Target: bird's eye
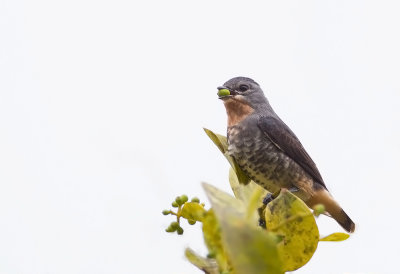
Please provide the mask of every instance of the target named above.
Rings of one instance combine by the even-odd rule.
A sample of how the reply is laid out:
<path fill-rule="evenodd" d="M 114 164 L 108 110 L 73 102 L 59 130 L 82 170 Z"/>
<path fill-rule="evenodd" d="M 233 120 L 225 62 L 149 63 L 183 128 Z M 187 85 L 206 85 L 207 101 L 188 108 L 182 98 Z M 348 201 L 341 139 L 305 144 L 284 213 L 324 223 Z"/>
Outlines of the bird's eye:
<path fill-rule="evenodd" d="M 250 86 L 246 85 L 243 84 L 239 86 L 239 91 L 244 92 L 248 90 L 250 88 L 248 87 Z"/>

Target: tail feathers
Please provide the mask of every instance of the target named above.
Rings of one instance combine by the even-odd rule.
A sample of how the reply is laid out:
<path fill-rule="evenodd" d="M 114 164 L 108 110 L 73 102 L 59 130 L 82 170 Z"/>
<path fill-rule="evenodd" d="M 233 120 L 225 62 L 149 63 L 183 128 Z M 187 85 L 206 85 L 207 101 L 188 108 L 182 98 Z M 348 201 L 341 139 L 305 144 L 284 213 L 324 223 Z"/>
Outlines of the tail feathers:
<path fill-rule="evenodd" d="M 345 212 L 342 208 L 339 216 L 334 216 L 332 215 L 335 220 L 348 232 L 351 233 L 353 233 L 355 229 L 355 224 Z"/>
<path fill-rule="evenodd" d="M 340 206 L 333 198 L 328 191 L 324 190 L 318 190 L 307 202 L 308 207 L 312 207 L 317 204 L 323 204 L 326 210 L 330 215 L 334 219 L 348 232 L 350 233 L 354 232 L 355 228 L 355 224 Z"/>

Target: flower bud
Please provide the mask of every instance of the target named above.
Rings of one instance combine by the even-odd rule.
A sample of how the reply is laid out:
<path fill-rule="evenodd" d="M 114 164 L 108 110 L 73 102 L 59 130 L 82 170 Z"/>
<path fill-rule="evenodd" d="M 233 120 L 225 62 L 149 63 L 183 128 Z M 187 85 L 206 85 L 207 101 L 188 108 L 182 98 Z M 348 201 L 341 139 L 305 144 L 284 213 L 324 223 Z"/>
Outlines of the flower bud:
<path fill-rule="evenodd" d="M 195 220 L 189 219 L 188 218 L 188 223 L 191 225 L 193 225 L 197 222 Z"/>
<path fill-rule="evenodd" d="M 180 198 L 182 202 L 182 204 L 187 202 L 188 200 L 188 196 L 186 195 L 181 195 Z"/>
<path fill-rule="evenodd" d="M 182 227 L 179 226 L 177 229 L 177 233 L 178 235 L 182 235 L 184 231 Z"/>

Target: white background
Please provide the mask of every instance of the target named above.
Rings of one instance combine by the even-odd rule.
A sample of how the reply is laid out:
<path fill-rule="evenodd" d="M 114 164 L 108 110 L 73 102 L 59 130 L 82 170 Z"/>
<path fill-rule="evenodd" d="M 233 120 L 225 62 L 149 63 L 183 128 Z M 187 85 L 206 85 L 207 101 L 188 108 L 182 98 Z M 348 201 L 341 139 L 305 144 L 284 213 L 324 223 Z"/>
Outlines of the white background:
<path fill-rule="evenodd" d="M 163 232 L 172 219 L 161 215 L 162 209 L 168 208 L 174 197 L 183 193 L 198 196 L 208 204 L 200 184 L 203 180 L 229 192 L 227 177 L 228 164 L 202 131 L 202 126 L 224 134 L 226 123 L 225 109 L 216 96 L 216 87 L 234 76 L 248 76 L 260 83 L 275 110 L 298 136 L 317 164 L 330 190 L 357 225 L 357 230 L 350 240 L 340 243 L 321 243 L 312 260 L 296 273 L 395 273 L 398 269 L 398 228 L 400 148 L 400 7 L 397 1 L 91 1 L 36 1 L 0 0 L 0 273 L 69 273 L 201 273 L 184 259 L 183 250 L 188 246 L 205 255 L 205 250 L 199 228 L 186 225 L 183 237 Z M 319 222 L 322 235 L 342 230 L 333 220 L 323 217 Z"/>

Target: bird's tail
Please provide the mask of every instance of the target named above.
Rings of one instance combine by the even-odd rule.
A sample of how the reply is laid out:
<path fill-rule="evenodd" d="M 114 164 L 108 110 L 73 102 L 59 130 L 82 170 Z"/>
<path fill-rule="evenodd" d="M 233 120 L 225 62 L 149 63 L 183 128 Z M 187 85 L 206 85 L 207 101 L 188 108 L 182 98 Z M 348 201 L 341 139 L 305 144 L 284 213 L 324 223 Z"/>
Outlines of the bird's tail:
<path fill-rule="evenodd" d="M 312 198 L 311 198 L 305 203 L 311 208 L 317 204 L 323 204 L 326 210 L 331 216 L 334 219 L 348 232 L 350 233 L 354 232 L 355 228 L 355 224 L 340 206 L 333 198 L 327 190 L 323 189 L 315 192 Z"/>

